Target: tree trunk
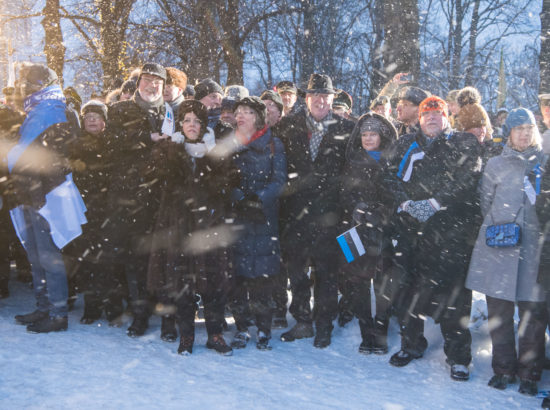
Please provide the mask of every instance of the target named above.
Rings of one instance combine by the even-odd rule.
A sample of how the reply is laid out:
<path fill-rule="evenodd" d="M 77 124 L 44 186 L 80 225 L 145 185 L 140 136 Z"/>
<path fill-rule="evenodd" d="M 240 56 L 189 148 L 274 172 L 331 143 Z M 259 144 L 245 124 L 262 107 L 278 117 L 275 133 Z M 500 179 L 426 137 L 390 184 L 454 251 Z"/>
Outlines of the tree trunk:
<path fill-rule="evenodd" d="M 44 50 L 46 57 L 48 66 L 58 74 L 60 85 L 63 85 L 63 74 L 65 50 L 61 28 L 59 6 L 60 8 L 59 0 L 46 0 L 46 2 L 42 12 L 44 17 L 41 23 L 45 32 L 45 39 Z"/>
<path fill-rule="evenodd" d="M 419 27 L 419 17 L 417 0 L 393 0 L 384 2 L 384 8 L 383 12 L 385 33 L 383 53 L 384 69 L 388 78 L 392 78 L 395 73 L 402 72 L 408 72 L 412 74 L 414 78 L 418 78 L 420 71 Z"/>
<path fill-rule="evenodd" d="M 479 20 L 479 14 L 480 0 L 474 0 L 474 8 L 472 13 L 472 17 L 470 29 L 469 42 L 469 48 L 466 65 L 465 72 L 465 86 L 474 85 L 474 74 L 476 51 L 477 32 Z"/>
<path fill-rule="evenodd" d="M 308 81 L 309 77 L 315 70 L 315 56 L 316 44 L 319 39 L 316 37 L 315 9 L 315 5 L 313 0 L 302 0 L 302 7 L 304 8 L 303 17 L 303 30 L 302 41 L 301 58 L 302 60 L 300 70 L 299 82 L 304 84 Z"/>
<path fill-rule="evenodd" d="M 384 9 L 381 1 L 374 1 L 373 20 L 373 24 L 375 39 L 373 49 L 375 51 L 370 54 L 370 64 L 372 68 L 373 76 L 372 76 L 370 93 L 371 99 L 378 94 L 385 84 L 389 79 L 383 70 L 383 50 L 382 50 L 384 35 Z"/>
<path fill-rule="evenodd" d="M 541 25 L 541 45 L 539 61 L 540 73 L 540 82 L 539 93 L 546 93 L 550 92 L 550 1 L 543 0 L 542 11 L 540 15 Z"/>
<path fill-rule="evenodd" d="M 464 17 L 464 10 L 462 0 L 455 0 L 456 19 L 453 23 L 452 40 L 453 47 L 451 56 L 452 60 L 451 69 L 451 75 L 449 81 L 449 85 L 450 89 L 455 89 L 459 88 L 460 82 L 461 64 L 463 32 L 462 31 L 462 24 Z"/>

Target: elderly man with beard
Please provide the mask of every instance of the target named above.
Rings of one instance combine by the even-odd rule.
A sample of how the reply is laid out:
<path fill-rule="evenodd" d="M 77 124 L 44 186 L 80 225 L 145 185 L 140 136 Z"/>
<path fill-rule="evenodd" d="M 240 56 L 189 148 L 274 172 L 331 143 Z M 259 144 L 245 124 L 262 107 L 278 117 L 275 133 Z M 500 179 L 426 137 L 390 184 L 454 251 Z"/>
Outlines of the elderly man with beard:
<path fill-rule="evenodd" d="M 114 138 L 110 155 L 115 165 L 112 170 L 108 201 L 109 213 L 104 225 L 107 239 L 105 251 L 114 258 L 113 263 L 120 264 L 119 268 L 125 270 L 132 311 L 134 317 L 133 322 L 127 332 L 130 337 L 142 336 L 148 328 L 148 319 L 150 315 L 149 296 L 146 289 L 147 269 L 153 223 L 159 204 L 159 187 L 154 158 L 156 143 L 171 136 L 174 130 L 174 114 L 169 104 L 163 101 L 163 92 L 167 76 L 164 67 L 155 63 L 147 63 L 142 67 L 137 83 L 137 89 L 131 100 L 116 103 L 109 108 L 108 118 L 109 122 L 108 126 Z"/>
<path fill-rule="evenodd" d="M 401 350 L 390 358 L 390 364 L 401 367 L 422 356 L 428 344 L 423 334 L 425 317 L 430 316 L 440 325 L 447 362 L 451 367 L 451 378 L 455 380 L 469 380 L 468 366 L 471 361 L 471 336 L 468 328 L 471 306 L 471 292 L 464 287 L 468 264 L 479 227 L 479 207 L 477 197 L 477 187 L 481 171 L 481 146 L 474 135 L 455 131 L 449 126 L 447 105 L 441 98 L 433 96 L 422 101 L 419 106 L 419 129 L 416 133 L 403 136 L 396 143 L 393 156 L 387 169 L 386 178 L 399 204 L 397 211 L 393 218 L 394 227 L 393 238 L 396 243 L 394 250 L 394 263 L 402 272 L 401 296 L 398 300 L 397 306 L 401 329 Z"/>
<path fill-rule="evenodd" d="M 337 314 L 337 281 L 339 248 L 335 240 L 342 211 L 338 198 L 338 180 L 344 165 L 347 140 L 354 126 L 352 122 L 332 114 L 331 108 L 335 90 L 332 85 L 332 80 L 326 75 L 312 74 L 309 80 L 306 99 L 307 108 L 283 118 L 275 131 L 286 146 L 289 179 L 281 208 L 281 242 L 283 249 L 283 259 L 287 266 L 293 295 L 290 310 L 297 322 L 293 328 L 282 334 L 281 339 L 287 342 L 314 336 L 312 323 L 315 319 L 316 331 L 314 346 L 322 349 L 331 344 L 332 323 Z M 314 282 L 315 307 L 313 316 L 310 308 L 311 286 L 310 272 Z"/>

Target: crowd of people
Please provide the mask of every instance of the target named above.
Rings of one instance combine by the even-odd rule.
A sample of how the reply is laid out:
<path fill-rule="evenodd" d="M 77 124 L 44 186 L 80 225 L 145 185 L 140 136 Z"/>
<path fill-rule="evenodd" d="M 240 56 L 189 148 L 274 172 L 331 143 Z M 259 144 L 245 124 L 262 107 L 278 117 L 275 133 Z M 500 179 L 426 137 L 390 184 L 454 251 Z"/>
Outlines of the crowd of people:
<path fill-rule="evenodd" d="M 257 97 L 242 85 L 221 86 L 210 78 L 191 86 L 184 71 L 147 62 L 116 89 L 83 104 L 73 87 L 62 90 L 55 72 L 41 64 L 22 64 L 17 82 L 0 109 L 4 161 L 1 192 L 4 233 L 1 243 L 0 295 L 7 298 L 10 262 L 17 254 L 18 270 L 30 269 L 37 304 L 34 312 L 14 317 L 32 333 L 68 330 L 67 316 L 75 291 L 84 294 L 83 324 L 92 324 L 104 315 L 111 326 L 119 326 L 127 308 L 134 318 L 126 334 L 134 338 L 146 334 L 152 313 L 161 316 L 161 338 L 169 343 L 179 340 L 178 354 L 189 355 L 193 350 L 197 309 L 203 307 L 208 348 L 226 356 L 247 346 L 254 326 L 256 348 L 269 351 L 272 328 L 288 328 L 287 308 L 296 323 L 280 335 L 283 342 L 312 337 L 315 348 L 329 347 L 335 320 L 340 327 L 357 317 L 362 338 L 359 354 L 387 354 L 389 319 L 395 315 L 400 327 L 401 347 L 388 361 L 399 368 L 422 357 L 428 346 L 423 327 L 427 316 L 439 324 L 452 380 L 468 381 L 472 341 L 469 326 L 473 290 L 486 294 L 490 334 L 493 346 L 491 387 L 502 390 L 519 379 L 519 393 L 535 396 L 545 363 L 545 332 L 549 321 L 550 261 L 550 173 L 544 173 L 550 148 L 550 130 L 541 136 L 533 113 L 525 108 L 501 109 L 493 121 L 482 105 L 479 92 L 472 87 L 451 91 L 444 99 L 409 84 L 405 72 L 394 76 L 359 119 L 352 116 L 353 97 L 334 87 L 330 76 L 313 73 L 303 91 L 290 81 L 282 81 Z M 539 96 L 544 124 L 550 128 L 550 94 Z M 224 337 L 227 314 L 232 314 L 236 328 L 229 344 Z M 15 246 L 11 226 L 24 248 L 28 263 Z M 514 316 L 516 305 L 519 311 L 518 347 L 515 341 Z"/>

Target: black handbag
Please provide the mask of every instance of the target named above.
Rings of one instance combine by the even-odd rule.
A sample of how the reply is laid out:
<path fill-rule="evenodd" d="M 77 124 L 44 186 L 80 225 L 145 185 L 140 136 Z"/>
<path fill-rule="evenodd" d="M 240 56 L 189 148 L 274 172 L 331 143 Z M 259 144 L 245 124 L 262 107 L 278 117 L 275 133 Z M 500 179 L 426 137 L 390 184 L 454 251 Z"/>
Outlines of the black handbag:
<path fill-rule="evenodd" d="M 521 239 L 521 227 L 516 222 L 518 216 L 522 208 L 522 206 L 518 211 L 513 222 L 501 224 L 494 224 L 493 218 L 491 212 L 491 219 L 492 225 L 487 226 L 485 234 L 487 246 L 498 248 L 519 246 Z"/>

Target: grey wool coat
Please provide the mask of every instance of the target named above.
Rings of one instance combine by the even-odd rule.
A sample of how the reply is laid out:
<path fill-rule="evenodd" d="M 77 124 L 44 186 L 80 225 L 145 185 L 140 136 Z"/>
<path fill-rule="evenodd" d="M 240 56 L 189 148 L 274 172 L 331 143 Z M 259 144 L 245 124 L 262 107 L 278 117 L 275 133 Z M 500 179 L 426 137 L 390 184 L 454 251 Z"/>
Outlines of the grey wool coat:
<path fill-rule="evenodd" d="M 481 181 L 480 192 L 481 207 L 484 219 L 472 255 L 465 287 L 495 298 L 511 301 L 520 301 L 541 302 L 545 300 L 543 289 L 537 282 L 538 269 L 541 246 L 541 233 L 535 207 L 528 198 L 524 185 L 524 180 L 526 176 L 533 187 L 536 187 L 534 167 L 542 162 L 544 155 L 540 149 L 532 147 L 523 152 L 515 151 L 506 145 L 501 155 L 492 158 L 488 161 Z M 486 245 L 485 231 L 488 225 L 513 222 L 517 215 L 516 223 L 521 226 L 521 241 L 519 246 L 503 248 L 490 247 Z"/>

